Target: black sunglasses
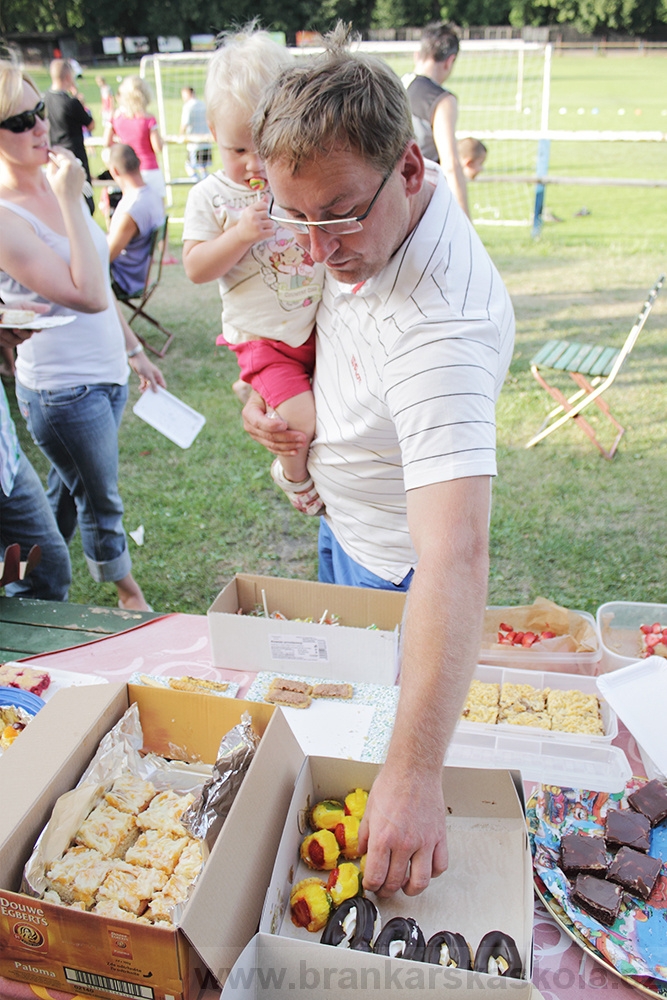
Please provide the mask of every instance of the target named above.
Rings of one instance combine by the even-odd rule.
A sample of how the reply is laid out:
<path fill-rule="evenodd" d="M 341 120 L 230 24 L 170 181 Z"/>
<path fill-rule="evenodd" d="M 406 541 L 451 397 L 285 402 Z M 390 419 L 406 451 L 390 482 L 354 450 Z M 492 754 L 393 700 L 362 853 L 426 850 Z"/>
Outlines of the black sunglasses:
<path fill-rule="evenodd" d="M 8 130 L 14 133 L 22 133 L 33 128 L 37 117 L 43 121 L 46 115 L 45 103 L 41 99 L 34 108 L 9 117 L 0 123 L 0 128 Z"/>

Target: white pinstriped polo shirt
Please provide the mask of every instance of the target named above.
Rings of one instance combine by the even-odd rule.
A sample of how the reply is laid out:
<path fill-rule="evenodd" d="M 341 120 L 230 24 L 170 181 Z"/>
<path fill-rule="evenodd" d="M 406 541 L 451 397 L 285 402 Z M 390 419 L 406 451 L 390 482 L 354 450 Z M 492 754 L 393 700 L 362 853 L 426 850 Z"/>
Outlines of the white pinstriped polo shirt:
<path fill-rule="evenodd" d="M 406 490 L 462 477 L 495 475 L 495 403 L 509 366 L 514 342 L 514 316 L 510 298 L 496 269 L 469 221 L 456 203 L 438 167 L 428 163 L 428 176 L 437 186 L 421 220 L 384 269 L 355 291 L 327 277 L 317 319 L 318 331 L 315 384 L 317 427 L 308 466 L 327 509 L 327 520 L 346 554 L 382 578 L 398 584 L 416 563 L 416 554 L 407 531 Z"/>

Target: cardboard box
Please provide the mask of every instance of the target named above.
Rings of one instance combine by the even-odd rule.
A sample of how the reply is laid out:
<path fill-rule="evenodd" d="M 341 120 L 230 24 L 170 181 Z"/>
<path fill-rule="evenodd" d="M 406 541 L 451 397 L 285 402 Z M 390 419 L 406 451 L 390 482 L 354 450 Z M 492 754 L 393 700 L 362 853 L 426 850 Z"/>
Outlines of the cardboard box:
<path fill-rule="evenodd" d="M 380 1000 L 391 1000 L 402 990 L 407 996 L 422 995 L 432 998 L 455 996 L 459 1000 L 488 996 L 518 1000 L 542 1000 L 542 994 L 528 981 L 506 980 L 395 959 L 383 958 L 371 965 L 368 954 L 326 948 L 327 956 L 322 956 L 322 946 L 301 943 L 260 932 L 250 942 L 229 974 L 220 1000 L 242 997 L 246 1000 L 272 1000 L 276 997 L 307 998 L 324 996 L 329 1000 L 348 1000 L 352 996 L 371 996 Z"/>
<path fill-rule="evenodd" d="M 398 673 L 399 628 L 405 604 L 405 594 L 297 580 L 237 574 L 218 596 L 208 611 L 208 621 L 215 666 L 240 670 L 286 672 L 359 683 L 394 684 Z M 270 614 L 279 611 L 289 620 L 249 616 L 248 612 L 264 605 L 264 597 Z M 337 615 L 344 624 L 335 626 L 318 623 L 326 611 Z M 293 621 L 297 618 L 312 618 L 313 622 Z M 244 615 L 236 614 L 239 608 L 243 608 Z"/>
<path fill-rule="evenodd" d="M 303 756 L 281 712 L 263 704 L 138 686 L 103 685 L 63 689 L 43 708 L 0 762 L 0 976 L 72 992 L 108 997 L 130 995 L 146 1000 L 188 1000 L 197 996 L 203 984 L 215 985 L 211 972 L 221 980 L 255 932 L 294 784 Z M 214 762 L 221 737 L 249 710 L 262 741 L 188 904 L 178 930 L 133 924 L 46 903 L 18 893 L 22 871 L 59 795 L 75 786 L 102 738 L 123 714 L 131 701 L 138 702 L 146 749 L 173 757 Z"/>
<path fill-rule="evenodd" d="M 531 856 L 523 808 L 514 776 L 508 771 L 444 767 L 443 788 L 448 811 L 447 828 L 449 852 L 449 870 L 417 897 L 408 897 L 401 893 L 378 903 L 383 926 L 393 916 L 412 916 L 427 939 L 439 930 L 448 929 L 462 933 L 475 951 L 485 932 L 499 929 L 513 936 L 521 956 L 526 980 L 530 979 L 532 968 L 533 891 Z M 260 934 L 274 935 L 281 954 L 284 946 L 300 945 L 305 966 L 316 971 L 323 983 L 326 968 L 342 968 L 357 962 L 350 950 L 339 951 L 318 943 L 320 935 L 292 925 L 289 909 L 289 894 L 294 883 L 315 874 L 298 860 L 300 845 L 304 836 L 303 809 L 323 798 L 343 798 L 354 787 L 370 789 L 379 765 L 319 757 L 308 757 L 298 777 L 260 921 Z M 446 977 L 435 968 L 433 996 L 450 995 L 452 989 L 464 988 L 469 979 L 461 970 L 447 970 Z M 377 971 L 383 984 L 388 958 L 365 953 L 360 968 Z M 477 974 L 482 989 L 494 988 L 499 977 Z M 521 994 L 522 983 L 514 980 L 511 985 Z M 530 984 L 526 981 L 523 996 L 531 996 Z M 282 988 L 293 993 L 288 976 Z M 428 982 L 428 966 L 421 965 L 422 974 Z M 399 970 L 411 964 L 397 960 Z M 265 948 L 267 942 L 259 941 L 256 947 Z"/>

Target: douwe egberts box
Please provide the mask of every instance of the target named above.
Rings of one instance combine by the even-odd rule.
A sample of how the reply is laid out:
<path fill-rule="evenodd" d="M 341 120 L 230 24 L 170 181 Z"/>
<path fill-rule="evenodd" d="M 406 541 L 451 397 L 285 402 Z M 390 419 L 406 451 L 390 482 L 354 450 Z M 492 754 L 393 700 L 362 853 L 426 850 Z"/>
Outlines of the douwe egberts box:
<path fill-rule="evenodd" d="M 393 916 L 413 917 L 426 938 L 443 929 L 462 933 L 475 952 L 484 933 L 498 929 L 514 937 L 523 965 L 523 981 L 513 981 L 517 996 L 531 996 L 533 905 L 532 865 L 524 813 L 515 778 L 509 771 L 444 767 L 442 774 L 447 814 L 448 870 L 416 898 L 399 893 L 390 899 L 376 900 L 383 926 Z M 292 886 L 301 879 L 318 875 L 299 861 L 299 847 L 308 830 L 304 821 L 305 811 L 322 798 L 342 799 L 355 787 L 370 789 L 380 765 L 320 757 L 307 757 L 298 777 L 265 902 L 259 929 L 262 935 L 273 935 L 279 950 L 288 949 L 287 954 L 300 954 L 301 964 L 311 970 L 311 989 L 316 973 L 322 986 L 326 969 L 354 966 L 357 962 L 350 949 L 337 949 L 318 943 L 321 935 L 293 926 L 288 902 Z M 450 996 L 452 989 L 466 990 L 470 976 L 461 970 L 432 968 L 433 996 Z M 380 955 L 363 953 L 361 967 L 375 996 L 375 976 L 383 983 L 388 959 Z M 502 978 L 478 972 L 476 979 L 478 991 L 503 987 Z M 275 995 L 291 995 L 300 985 L 287 975 Z M 395 959 L 405 989 L 405 978 L 416 964 Z M 224 997 L 231 996 L 239 978 L 230 974 Z M 429 967 L 422 963 L 419 972 L 425 985 L 429 982 Z"/>
<path fill-rule="evenodd" d="M 399 628 L 405 604 L 405 594 L 289 579 L 237 574 L 221 592 L 207 612 L 214 664 L 219 667 L 243 670 L 284 672 L 359 683 L 394 684 L 398 671 Z M 248 613 L 265 607 L 271 615 L 277 611 L 286 619 L 252 616 Z M 319 623 L 326 613 L 338 616 L 341 625 Z"/>
<path fill-rule="evenodd" d="M 266 705 L 212 696 L 116 684 L 69 688 L 56 693 L 0 761 L 0 975 L 23 982 L 102 997 L 132 996 L 147 1000 L 189 1000 L 198 996 L 202 984 L 223 977 L 255 932 L 295 777 L 304 758 L 281 712 Z M 213 763 L 222 737 L 248 711 L 262 739 L 240 790 L 193 891 L 178 929 L 131 923 L 44 902 L 18 893 L 23 869 L 58 797 L 75 786 L 102 738 L 121 717 L 132 700 L 138 702 L 146 749 L 173 758 Z M 271 823 L 257 821 L 257 802 L 271 818 Z"/>

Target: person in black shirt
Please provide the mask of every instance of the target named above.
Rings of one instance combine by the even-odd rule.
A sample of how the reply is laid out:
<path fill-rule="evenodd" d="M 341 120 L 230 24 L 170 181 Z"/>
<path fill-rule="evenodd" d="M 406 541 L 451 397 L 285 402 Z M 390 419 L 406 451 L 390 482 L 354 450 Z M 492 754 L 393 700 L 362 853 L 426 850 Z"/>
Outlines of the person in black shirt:
<path fill-rule="evenodd" d="M 439 163 L 454 195 L 461 208 L 469 215 L 466 180 L 459 156 L 456 140 L 456 124 L 458 113 L 457 97 L 442 86 L 451 74 L 459 49 L 459 39 L 452 27 L 444 23 L 429 24 L 423 29 L 420 49 L 415 58 L 415 73 L 403 77 L 413 117 L 413 124 L 417 141 L 424 156 Z"/>
<path fill-rule="evenodd" d="M 68 61 L 61 59 L 54 59 L 50 64 L 51 88 L 44 96 L 50 129 L 50 142 L 52 146 L 62 146 L 71 151 L 81 163 L 86 174 L 88 187 L 84 186 L 84 196 L 92 215 L 94 211 L 90 170 L 83 135 L 83 127 L 91 129 L 94 125 L 93 118 L 77 97 L 72 94 L 76 92 L 74 74 Z"/>

